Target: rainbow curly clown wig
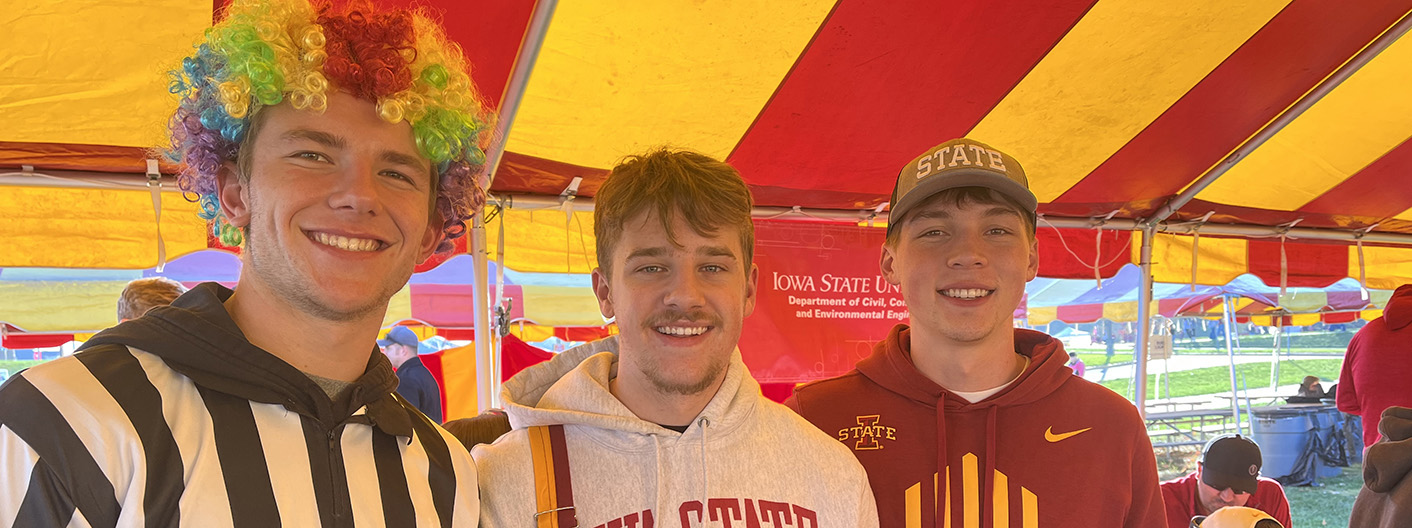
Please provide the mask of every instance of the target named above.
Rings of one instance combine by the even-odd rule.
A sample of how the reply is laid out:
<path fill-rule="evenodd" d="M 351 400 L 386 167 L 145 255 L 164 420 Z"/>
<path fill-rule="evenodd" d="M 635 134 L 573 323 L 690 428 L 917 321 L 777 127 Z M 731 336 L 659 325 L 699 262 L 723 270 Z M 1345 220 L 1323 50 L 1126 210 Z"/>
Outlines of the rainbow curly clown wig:
<path fill-rule="evenodd" d="M 443 223 L 444 236 L 436 251 L 451 251 L 452 240 L 465 234 L 465 222 L 484 201 L 484 192 L 475 182 L 486 157 L 481 144 L 488 138 L 488 123 L 459 47 L 447 41 L 438 24 L 419 11 L 403 9 L 374 12 L 370 7 L 354 5 L 337 10 L 326 4 L 310 5 L 307 0 L 236 0 L 225 13 L 225 18 L 209 29 L 193 55 L 184 59 L 180 70 L 174 72 L 170 90 L 182 99 L 170 122 L 171 142 L 168 158 L 184 164 L 177 181 L 184 192 L 199 196 L 202 218 L 212 221 L 213 234 L 226 244 L 237 247 L 243 240 L 241 231 L 228 223 L 219 208 L 217 173 L 224 162 L 239 162 L 260 109 L 286 101 L 298 109 L 323 113 L 330 90 L 342 90 L 374 103 L 381 118 L 393 123 L 407 121 L 412 126 L 419 151 L 430 159 L 438 180 L 435 207 Z"/>

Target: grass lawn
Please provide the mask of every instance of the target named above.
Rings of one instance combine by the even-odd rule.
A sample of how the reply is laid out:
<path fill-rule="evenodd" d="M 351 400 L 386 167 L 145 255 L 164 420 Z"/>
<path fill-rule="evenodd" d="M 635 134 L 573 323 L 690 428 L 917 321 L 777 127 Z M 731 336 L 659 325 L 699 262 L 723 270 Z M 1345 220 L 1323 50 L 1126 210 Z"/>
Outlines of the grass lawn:
<path fill-rule="evenodd" d="M 1230 388 L 1230 366 L 1216 366 L 1170 373 L 1171 397 L 1177 397 L 1229 392 Z M 1339 375 L 1342 359 L 1292 359 L 1281 362 L 1279 384 L 1299 384 L 1306 375 L 1313 375 L 1328 379 L 1335 378 Z M 1237 364 L 1237 383 L 1243 376 L 1246 388 L 1264 387 L 1269 383 L 1271 365 L 1267 363 Z M 1104 380 L 1101 384 L 1120 394 L 1132 396 L 1131 379 Z M 1159 395 L 1166 396 L 1165 387 L 1158 387 L 1156 374 L 1151 374 L 1148 379 L 1149 399 L 1155 399 Z"/>
<path fill-rule="evenodd" d="M 1292 524 L 1300 528 L 1321 527 L 1347 528 L 1353 502 L 1362 486 L 1362 465 L 1353 465 L 1343 469 L 1339 476 L 1327 479 L 1320 479 L 1321 487 L 1294 487 L 1284 488 L 1291 507 Z"/>
<path fill-rule="evenodd" d="M 9 374 L 12 375 L 23 369 L 36 365 L 43 361 L 29 360 L 0 360 L 0 369 L 8 370 Z"/>

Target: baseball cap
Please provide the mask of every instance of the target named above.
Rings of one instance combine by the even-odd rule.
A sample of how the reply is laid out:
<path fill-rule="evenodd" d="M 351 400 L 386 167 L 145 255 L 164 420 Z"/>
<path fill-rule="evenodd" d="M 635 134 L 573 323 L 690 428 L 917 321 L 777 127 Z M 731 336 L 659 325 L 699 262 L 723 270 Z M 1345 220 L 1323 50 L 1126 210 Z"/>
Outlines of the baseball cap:
<path fill-rule="evenodd" d="M 1027 178 L 1019 162 L 1009 155 L 980 142 L 965 138 L 956 138 L 941 144 L 926 151 L 901 170 L 890 201 L 889 232 L 902 220 L 907 212 L 938 192 L 953 188 L 974 186 L 991 189 L 1014 200 L 1033 214 L 1037 209 L 1037 199 L 1029 189 Z"/>
<path fill-rule="evenodd" d="M 1262 464 L 1261 452 L 1257 444 L 1248 438 L 1237 434 L 1220 435 L 1208 442 L 1203 449 L 1202 460 L 1201 481 L 1209 486 L 1218 490 L 1231 489 L 1237 492 L 1256 493 L 1259 471 Z"/>
<path fill-rule="evenodd" d="M 386 338 L 377 340 L 378 345 L 384 347 L 395 343 L 415 348 L 418 347 L 419 341 L 415 333 L 404 326 L 398 325 L 393 327 L 386 333 Z"/>

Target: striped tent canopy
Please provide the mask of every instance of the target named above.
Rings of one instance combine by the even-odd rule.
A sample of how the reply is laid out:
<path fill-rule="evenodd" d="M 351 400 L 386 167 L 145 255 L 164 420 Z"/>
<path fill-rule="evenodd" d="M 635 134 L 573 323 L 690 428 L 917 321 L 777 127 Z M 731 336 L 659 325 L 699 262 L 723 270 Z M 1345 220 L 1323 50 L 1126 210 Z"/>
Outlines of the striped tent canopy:
<path fill-rule="evenodd" d="M 1286 0 L 1154 2 L 1146 0 L 901 0 L 655 1 L 582 0 L 558 3 L 544 32 L 527 31 L 538 7 L 532 0 L 485 2 L 426 0 L 469 54 L 476 81 L 495 107 L 522 94 L 491 189 L 499 195 L 556 197 L 575 185 L 580 199 L 592 196 L 617 158 L 663 144 L 689 147 L 730 161 L 751 185 L 759 205 L 857 221 L 884 209 L 899 170 L 914 156 L 951 137 L 967 136 L 1006 150 L 1024 163 L 1041 206 L 1044 277 L 1110 276 L 1137 259 L 1136 223 L 1152 220 L 1156 280 L 1221 285 L 1249 272 L 1269 284 L 1322 287 L 1352 275 L 1381 290 L 1412 280 L 1412 121 L 1412 38 L 1405 37 L 1412 0 Z M 0 52 L 6 73 L 0 84 L 0 171 L 13 173 L 0 195 L 2 266 L 142 269 L 159 263 L 154 201 L 145 184 L 145 148 L 160 143 L 162 126 L 173 105 L 162 73 L 186 53 L 222 3 L 19 0 L 0 12 Z M 506 264 L 522 271 L 584 272 L 593 267 L 591 217 L 512 208 L 506 215 Z M 168 258 L 211 246 L 191 204 L 171 192 L 156 200 Z M 511 81 L 518 51 L 543 40 L 527 81 Z"/>
<path fill-rule="evenodd" d="M 1222 318 L 1222 298 L 1236 297 L 1237 321 L 1269 325 L 1276 324 L 1304 326 L 1318 322 L 1349 322 L 1360 317 L 1370 319 L 1378 317 L 1391 296 L 1392 290 L 1368 289 L 1366 298 L 1357 280 L 1345 278 L 1323 288 L 1291 287 L 1282 292 L 1280 288 L 1267 285 L 1256 276 L 1245 274 L 1222 286 L 1158 283 L 1153 284 L 1152 312 L 1167 317 Z M 1056 320 L 1068 323 L 1087 323 L 1105 319 L 1116 322 L 1137 321 L 1141 273 L 1135 265 L 1125 265 L 1115 275 L 1096 284 L 1093 280 L 1037 279 L 1027 285 L 1024 319 L 1030 325 L 1044 325 Z"/>
<path fill-rule="evenodd" d="M 116 324 L 116 302 L 127 281 L 144 277 L 163 276 L 190 286 L 211 280 L 233 287 L 239 277 L 242 263 L 234 254 L 217 250 L 203 250 L 174 259 L 160 272 L 155 269 L 133 270 L 41 268 L 0 268 L 0 323 L 4 323 L 6 348 L 29 348 L 67 342 L 75 334 L 95 332 Z M 506 269 L 504 294 L 511 308 L 510 321 L 520 337 L 538 342 L 551 336 L 565 338 L 607 335 L 596 301 L 585 275 L 526 273 Z M 413 324 L 430 328 L 425 338 L 438 333 L 452 339 L 474 339 L 470 297 L 477 288 L 472 284 L 471 257 L 462 254 L 429 271 L 414 274 L 408 284 L 391 301 L 384 325 Z M 51 336 L 37 341 L 33 334 L 47 334 Z M 31 346 L 11 346 L 22 342 Z"/>

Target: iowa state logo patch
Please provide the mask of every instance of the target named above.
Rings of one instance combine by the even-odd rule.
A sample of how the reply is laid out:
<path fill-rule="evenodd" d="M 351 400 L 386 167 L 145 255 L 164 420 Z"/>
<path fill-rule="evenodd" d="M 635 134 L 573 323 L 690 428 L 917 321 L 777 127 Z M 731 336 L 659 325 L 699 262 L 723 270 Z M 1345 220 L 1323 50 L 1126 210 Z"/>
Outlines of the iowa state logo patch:
<path fill-rule="evenodd" d="M 866 450 L 878 450 L 884 447 L 883 440 L 895 441 L 896 428 L 882 425 L 879 415 L 864 415 L 855 417 L 857 425 L 840 429 L 837 434 L 837 439 L 846 444 L 852 444 L 852 448 L 859 451 Z"/>

